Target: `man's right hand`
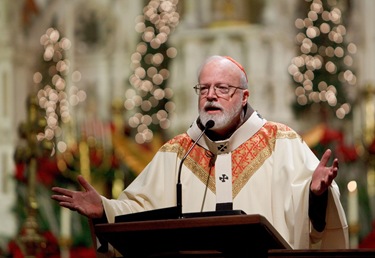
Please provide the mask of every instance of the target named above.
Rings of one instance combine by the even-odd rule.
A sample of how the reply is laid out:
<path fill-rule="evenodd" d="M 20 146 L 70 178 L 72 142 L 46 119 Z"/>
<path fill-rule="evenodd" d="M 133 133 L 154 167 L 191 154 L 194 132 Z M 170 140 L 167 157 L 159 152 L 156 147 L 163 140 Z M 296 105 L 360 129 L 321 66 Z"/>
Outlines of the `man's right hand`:
<path fill-rule="evenodd" d="M 80 184 L 84 189 L 86 191 L 76 191 L 58 187 L 53 187 L 52 189 L 56 194 L 52 195 L 51 198 L 59 202 L 59 205 L 63 207 L 68 208 L 71 210 L 76 211 L 83 215 L 93 219 L 96 218 L 100 218 L 104 215 L 104 210 L 100 194 L 80 175 L 79 175 L 77 179 Z"/>

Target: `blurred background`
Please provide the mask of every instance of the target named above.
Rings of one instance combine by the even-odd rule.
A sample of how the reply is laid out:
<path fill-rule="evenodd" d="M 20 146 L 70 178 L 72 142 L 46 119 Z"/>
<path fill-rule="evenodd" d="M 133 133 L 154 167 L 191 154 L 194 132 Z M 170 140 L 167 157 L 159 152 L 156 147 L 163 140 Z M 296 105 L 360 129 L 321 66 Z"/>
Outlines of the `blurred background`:
<path fill-rule="evenodd" d="M 265 119 L 288 124 L 300 134 L 320 159 L 325 148 L 331 148 L 340 161 L 340 170 L 337 179 L 350 228 L 350 248 L 375 248 L 375 233 L 373 227 L 375 212 L 375 34 L 374 20 L 375 1 L 368 0 L 147 0 L 1 0 L 0 6 L 0 257 L 95 257 L 88 220 L 79 215 L 58 207 L 50 198 L 52 185 L 77 189 L 76 176 L 81 174 L 95 186 L 100 193 L 114 199 L 142 170 L 165 141 L 179 133 L 185 132 L 197 116 L 197 98 L 192 87 L 197 83 L 197 71 L 202 61 L 210 55 L 230 55 L 244 66 L 249 78 L 250 103 Z"/>

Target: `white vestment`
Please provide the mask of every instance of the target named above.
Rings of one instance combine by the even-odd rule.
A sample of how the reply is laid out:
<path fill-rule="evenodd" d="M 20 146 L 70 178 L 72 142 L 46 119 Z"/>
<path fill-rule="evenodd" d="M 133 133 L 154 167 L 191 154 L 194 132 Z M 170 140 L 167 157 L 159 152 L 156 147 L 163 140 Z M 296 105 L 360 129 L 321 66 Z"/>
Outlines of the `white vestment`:
<path fill-rule="evenodd" d="M 309 201 L 309 188 L 312 174 L 319 162 L 317 158 L 296 132 L 284 125 L 267 121 L 260 117 L 254 111 L 251 116 L 227 141 L 213 142 L 204 135 L 186 159 L 182 167 L 181 179 L 182 187 L 182 208 L 184 213 L 215 210 L 216 204 L 222 200 L 232 199 L 234 210 L 242 210 L 247 214 L 259 214 L 265 217 L 294 249 L 304 249 L 311 248 L 315 242 L 319 248 L 348 248 L 348 227 L 344 212 L 339 199 L 340 195 L 337 184 L 333 182 L 329 190 L 326 218 L 326 226 L 323 232 L 316 232 L 312 226 L 308 215 Z M 114 217 L 118 215 L 175 206 L 176 202 L 176 192 L 177 172 L 181 159 L 201 132 L 195 122 L 185 134 L 178 135 L 162 146 L 153 159 L 139 176 L 122 193 L 117 200 L 112 200 L 102 197 L 105 212 L 109 223 L 114 222 Z M 230 186 L 221 187 L 220 181 L 228 175 L 232 182 Z M 217 190 L 220 197 L 216 195 Z"/>

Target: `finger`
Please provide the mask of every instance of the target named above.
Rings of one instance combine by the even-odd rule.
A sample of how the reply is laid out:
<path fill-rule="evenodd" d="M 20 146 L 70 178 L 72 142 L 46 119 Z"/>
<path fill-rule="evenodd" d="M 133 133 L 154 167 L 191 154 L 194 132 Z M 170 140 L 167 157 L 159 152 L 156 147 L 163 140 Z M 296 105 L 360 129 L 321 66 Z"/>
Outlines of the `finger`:
<path fill-rule="evenodd" d="M 73 204 L 69 202 L 61 202 L 58 204 L 62 207 L 67 208 L 73 211 L 76 211 L 76 209 L 75 209 Z"/>
<path fill-rule="evenodd" d="M 337 157 L 336 159 L 334 159 L 332 166 L 330 169 L 331 174 L 334 174 L 336 176 L 338 172 L 339 168 L 339 165 Z"/>
<path fill-rule="evenodd" d="M 53 187 L 52 190 L 53 191 L 57 193 L 71 197 L 73 195 L 74 191 L 59 187 Z"/>
<path fill-rule="evenodd" d="M 79 175 L 77 178 L 78 181 L 83 188 L 87 191 L 93 190 L 95 191 L 94 187 L 89 184 L 82 175 Z"/>
<path fill-rule="evenodd" d="M 326 182 L 325 183 L 327 186 L 328 187 L 330 186 L 337 175 L 337 168 L 335 167 L 333 167 L 327 170 L 326 178 Z"/>
<path fill-rule="evenodd" d="M 85 211 L 85 210 L 78 206 L 76 206 L 75 205 L 74 210 L 83 215 L 88 216 L 88 215 Z"/>
<path fill-rule="evenodd" d="M 335 179 L 338 173 L 338 171 L 337 167 L 333 167 L 330 171 L 329 175 L 328 176 L 330 183 L 334 180 L 334 177 Z"/>
<path fill-rule="evenodd" d="M 61 200 L 61 195 L 52 195 L 51 197 L 52 199 L 60 202 Z"/>
<path fill-rule="evenodd" d="M 51 198 L 57 201 L 62 202 L 70 202 L 72 200 L 71 197 L 66 196 L 64 195 L 52 195 Z"/>
<path fill-rule="evenodd" d="M 333 168 L 336 168 L 337 171 L 339 167 L 339 163 L 337 158 L 335 158 L 333 164 Z"/>
<path fill-rule="evenodd" d="M 331 150 L 329 149 L 327 149 L 323 155 L 320 161 L 319 165 L 324 166 L 326 166 L 331 155 Z"/>
<path fill-rule="evenodd" d="M 71 200 L 72 199 L 68 199 L 69 197 L 58 195 L 53 195 L 55 196 L 51 196 L 51 198 L 58 202 L 60 206 L 71 209 L 71 210 L 75 210 L 73 209 L 72 208 L 73 204 L 74 205 Z"/>

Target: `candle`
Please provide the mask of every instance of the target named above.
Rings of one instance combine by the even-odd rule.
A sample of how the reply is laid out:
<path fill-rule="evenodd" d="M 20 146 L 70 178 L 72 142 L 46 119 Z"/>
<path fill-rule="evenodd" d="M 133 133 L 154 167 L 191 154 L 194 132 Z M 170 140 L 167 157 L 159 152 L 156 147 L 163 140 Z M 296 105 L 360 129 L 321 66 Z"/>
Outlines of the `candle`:
<path fill-rule="evenodd" d="M 356 181 L 350 181 L 347 186 L 349 192 L 348 195 L 348 224 L 351 225 L 357 225 L 358 223 L 358 194 L 357 185 Z"/>
<path fill-rule="evenodd" d="M 64 239 L 70 239 L 71 235 L 71 212 L 69 209 L 65 208 L 61 208 L 60 213 L 60 217 L 61 221 L 60 222 L 60 230 L 61 238 Z"/>

